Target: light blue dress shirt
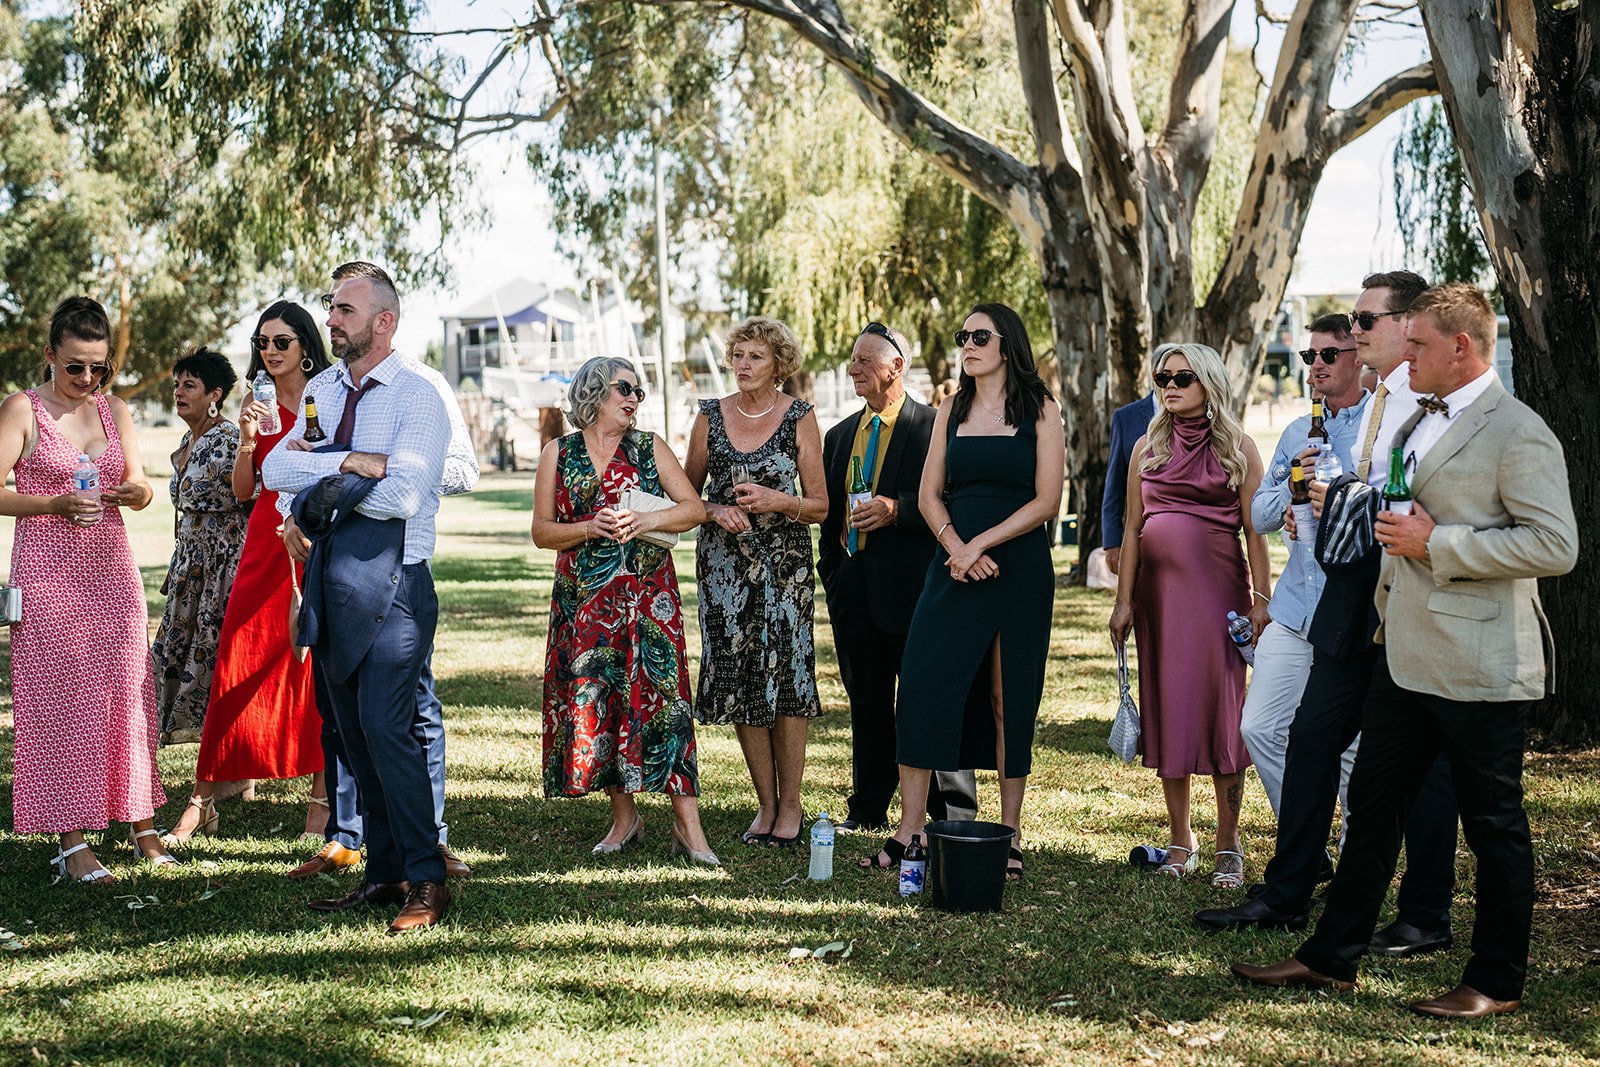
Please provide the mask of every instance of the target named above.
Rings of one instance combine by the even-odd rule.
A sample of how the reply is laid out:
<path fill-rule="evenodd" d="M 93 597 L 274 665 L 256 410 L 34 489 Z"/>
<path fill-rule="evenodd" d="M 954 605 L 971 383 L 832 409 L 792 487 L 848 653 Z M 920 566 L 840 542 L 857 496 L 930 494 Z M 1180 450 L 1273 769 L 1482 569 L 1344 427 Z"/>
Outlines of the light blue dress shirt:
<path fill-rule="evenodd" d="M 1274 590 L 1268 611 L 1272 620 L 1304 637 L 1325 584 L 1325 574 L 1314 558 L 1311 546 L 1284 535 L 1283 540 L 1289 550 L 1289 560 Z M 1312 417 L 1307 413 L 1291 423 L 1283 433 L 1251 503 L 1252 519 L 1256 530 L 1263 534 L 1282 529 L 1289 502 L 1291 465 L 1307 444 Z M 1325 417 L 1324 423 L 1334 450 L 1346 472 L 1354 472 L 1353 452 L 1359 445 L 1357 434 L 1370 394 L 1365 392 L 1356 404 Z"/>

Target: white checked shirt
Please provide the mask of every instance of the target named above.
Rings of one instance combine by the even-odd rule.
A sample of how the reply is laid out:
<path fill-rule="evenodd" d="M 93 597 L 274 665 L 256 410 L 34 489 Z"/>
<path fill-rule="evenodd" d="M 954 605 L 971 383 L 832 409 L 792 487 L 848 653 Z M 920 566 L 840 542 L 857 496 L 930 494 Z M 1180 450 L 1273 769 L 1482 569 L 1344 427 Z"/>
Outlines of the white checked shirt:
<path fill-rule="evenodd" d="M 1494 372 L 1486 367 L 1484 373 L 1448 395 L 1437 398 L 1447 402 L 1449 409 L 1448 415 L 1436 412 L 1430 412 L 1423 415 L 1414 428 L 1406 445 L 1411 455 L 1419 465 L 1428 452 L 1441 438 L 1466 409 L 1488 389 Z"/>
<path fill-rule="evenodd" d="M 359 512 L 378 519 L 401 518 L 407 520 L 404 559 L 405 564 L 424 562 L 432 557 L 436 538 L 435 521 L 444 470 L 452 436 L 450 415 L 438 389 L 393 351 L 362 379 L 378 383 L 362 397 L 355 414 L 352 450 L 387 456 L 387 474 L 357 508 Z M 287 442 L 303 437 L 303 400 L 300 420 L 281 446 L 273 449 L 263 464 L 263 484 L 286 495 L 300 493 L 326 476 L 338 473 L 345 454 L 308 452 L 287 448 Z M 336 428 L 352 385 L 346 365 L 341 361 L 315 377 L 307 386 L 306 395 L 314 395 L 327 423 Z"/>

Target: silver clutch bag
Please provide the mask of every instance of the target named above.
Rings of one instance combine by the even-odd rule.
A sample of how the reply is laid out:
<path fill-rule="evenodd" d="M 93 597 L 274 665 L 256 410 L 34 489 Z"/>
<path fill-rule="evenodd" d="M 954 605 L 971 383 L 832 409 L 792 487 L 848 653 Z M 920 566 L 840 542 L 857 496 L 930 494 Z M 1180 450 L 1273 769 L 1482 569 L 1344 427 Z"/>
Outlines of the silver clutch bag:
<path fill-rule="evenodd" d="M 5 625 L 16 625 L 22 621 L 22 588 L 14 586 L 0 586 L 0 621 Z"/>
<path fill-rule="evenodd" d="M 624 491 L 620 498 L 619 505 L 621 509 L 641 513 L 655 512 L 674 508 L 677 502 L 669 498 L 633 488 Z M 638 535 L 640 540 L 667 549 L 675 548 L 679 541 L 679 534 L 665 531 L 652 531 Z"/>
<path fill-rule="evenodd" d="M 1141 728 L 1139 713 L 1131 693 L 1130 679 L 1127 664 L 1125 643 L 1119 643 L 1117 647 L 1119 688 L 1119 704 L 1108 739 L 1108 746 L 1123 762 L 1130 763 L 1137 759 Z"/>

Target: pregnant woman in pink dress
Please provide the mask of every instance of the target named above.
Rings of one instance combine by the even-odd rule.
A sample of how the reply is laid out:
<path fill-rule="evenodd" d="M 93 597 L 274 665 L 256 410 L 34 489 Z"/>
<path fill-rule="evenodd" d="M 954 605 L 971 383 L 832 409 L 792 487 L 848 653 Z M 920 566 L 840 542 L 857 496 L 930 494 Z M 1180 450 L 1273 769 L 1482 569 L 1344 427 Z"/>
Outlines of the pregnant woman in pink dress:
<path fill-rule="evenodd" d="M 1159 406 L 1148 432 L 1135 446 L 1129 472 L 1127 510 L 1116 606 L 1109 625 L 1114 643 L 1123 643 L 1131 627 L 1137 640 L 1144 765 L 1157 771 L 1163 786 L 1173 842 L 1161 873 L 1182 877 L 1198 866 L 1198 843 L 1190 822 L 1190 778 L 1197 773 L 1213 777 L 1218 805 L 1214 886 L 1241 888 L 1244 871 L 1238 826 L 1245 768 L 1251 763 L 1239 729 L 1245 690 L 1245 665 L 1226 632 L 1228 612 L 1250 616 L 1257 636 L 1266 627 L 1270 577 L 1267 543 L 1251 526 L 1249 502 L 1263 476 L 1259 453 L 1232 409 L 1225 366 L 1213 348 L 1193 343 L 1169 347 L 1157 360 L 1153 377 Z M 1242 529 L 1249 556 L 1248 575 L 1239 542 Z"/>
<path fill-rule="evenodd" d="M 83 830 L 105 830 L 110 821 L 127 822 L 136 854 L 155 863 L 173 863 L 153 828 L 154 810 L 166 801 L 155 769 L 158 727 L 144 592 L 120 509 L 143 509 L 154 495 L 143 473 L 127 406 L 98 391 L 116 375 L 109 356 L 110 326 L 101 305 L 86 297 L 71 297 L 57 308 L 51 322 L 45 383 L 0 403 L 0 478 L 15 469 L 16 491 L 0 488 L 0 514 L 18 517 L 9 583 L 22 589 L 23 619 L 11 629 L 14 747 L 13 803 L 15 832 L 61 835 L 56 870 L 66 879 L 104 884 L 115 881 L 83 840 Z M 88 455 L 99 471 L 100 499 L 83 499 L 72 492 L 79 455 Z"/>

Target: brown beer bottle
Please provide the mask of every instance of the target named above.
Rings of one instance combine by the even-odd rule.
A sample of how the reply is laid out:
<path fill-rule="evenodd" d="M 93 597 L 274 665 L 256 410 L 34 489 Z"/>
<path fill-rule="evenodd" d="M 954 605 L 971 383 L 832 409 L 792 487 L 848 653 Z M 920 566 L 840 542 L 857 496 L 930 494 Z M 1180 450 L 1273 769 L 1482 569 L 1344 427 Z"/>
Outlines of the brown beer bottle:
<path fill-rule="evenodd" d="M 1312 401 L 1312 409 L 1311 424 L 1308 434 L 1308 444 L 1315 446 L 1320 446 L 1331 440 L 1324 423 L 1324 408 L 1322 398 L 1314 397 Z"/>
<path fill-rule="evenodd" d="M 319 443 L 325 440 L 327 435 L 320 425 L 314 396 L 307 395 L 305 403 L 305 424 L 303 439 L 309 443 Z"/>

